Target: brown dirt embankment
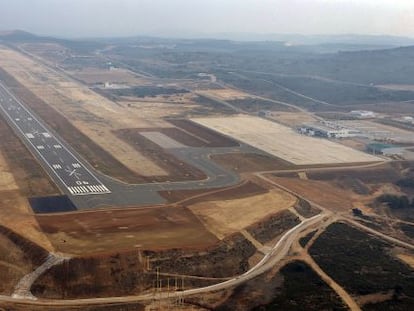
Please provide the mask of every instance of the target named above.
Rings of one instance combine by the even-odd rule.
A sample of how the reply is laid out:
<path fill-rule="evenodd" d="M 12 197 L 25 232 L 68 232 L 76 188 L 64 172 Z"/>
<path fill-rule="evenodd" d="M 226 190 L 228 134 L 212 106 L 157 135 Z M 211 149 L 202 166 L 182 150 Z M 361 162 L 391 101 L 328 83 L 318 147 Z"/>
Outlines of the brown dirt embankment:
<path fill-rule="evenodd" d="M 0 225 L 0 280 L 1 278 L 0 287 L 0 294 L 4 294 L 8 295 L 12 294 L 14 287 L 23 276 L 30 272 L 38 266 L 41 265 L 48 255 L 48 252 L 34 243 L 24 238 L 20 235 L 9 229 Z"/>
<path fill-rule="evenodd" d="M 291 228 L 300 223 L 299 218 L 288 210 L 284 210 L 273 215 L 269 216 L 265 219 L 254 225 L 250 226 L 247 230 L 254 238 L 263 244 L 273 240 L 274 239 L 285 231 Z"/>

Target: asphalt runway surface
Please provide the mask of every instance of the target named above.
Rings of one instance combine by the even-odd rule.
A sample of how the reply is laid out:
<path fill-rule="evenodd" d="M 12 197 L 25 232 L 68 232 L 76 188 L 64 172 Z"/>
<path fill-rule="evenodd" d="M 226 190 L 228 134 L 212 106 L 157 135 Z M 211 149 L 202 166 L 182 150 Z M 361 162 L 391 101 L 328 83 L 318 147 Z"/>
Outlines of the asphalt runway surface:
<path fill-rule="evenodd" d="M 235 185 L 240 182 L 239 175 L 220 166 L 210 159 L 210 155 L 241 152 L 264 153 L 243 143 L 238 147 L 204 148 L 184 147 L 165 149 L 181 160 L 203 171 L 207 176 L 206 180 L 138 184 L 134 185 L 126 184 L 98 172 L 74 150 L 55 133 L 46 126 L 41 119 L 18 99 L 0 82 L 0 110 L 12 128 L 63 192 L 68 196 L 78 209 L 88 209 L 102 207 L 119 207 L 132 206 L 136 207 L 162 204 L 167 201 L 159 195 L 158 191 L 192 190 L 221 188 Z"/>
<path fill-rule="evenodd" d="M 59 184 L 65 188 L 67 192 L 74 196 L 83 195 L 92 195 L 97 194 L 110 193 L 109 189 L 87 168 L 78 159 L 51 131 L 47 129 L 37 117 L 30 111 L 7 89 L 0 82 L 0 109 L 8 122 L 33 153 L 42 159 L 43 164 L 47 166 L 55 178 L 59 180 Z"/>

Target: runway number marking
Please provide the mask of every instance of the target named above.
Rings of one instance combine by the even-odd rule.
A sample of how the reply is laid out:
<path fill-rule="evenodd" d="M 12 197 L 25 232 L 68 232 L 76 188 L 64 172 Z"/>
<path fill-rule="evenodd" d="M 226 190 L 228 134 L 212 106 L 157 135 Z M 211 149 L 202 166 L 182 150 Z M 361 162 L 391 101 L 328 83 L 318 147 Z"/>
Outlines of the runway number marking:
<path fill-rule="evenodd" d="M 11 92 L 0 82 L 0 100 L 0 111 L 15 125 L 15 130 L 21 134 L 40 157 L 48 167 L 65 187 L 70 194 L 75 196 L 82 195 L 104 194 L 111 193 L 109 189 L 101 183 L 93 173 L 87 167 L 83 166 L 73 153 L 54 136 Z"/>

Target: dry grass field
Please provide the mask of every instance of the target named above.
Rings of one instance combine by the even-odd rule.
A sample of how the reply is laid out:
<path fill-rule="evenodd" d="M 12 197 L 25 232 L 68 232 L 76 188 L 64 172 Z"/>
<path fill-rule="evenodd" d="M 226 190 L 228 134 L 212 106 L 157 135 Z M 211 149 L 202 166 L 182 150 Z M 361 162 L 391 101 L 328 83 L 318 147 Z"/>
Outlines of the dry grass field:
<path fill-rule="evenodd" d="M 46 249 L 53 250 L 53 248 L 49 241 L 41 231 L 26 197 L 59 194 L 58 190 L 37 162 L 0 117 L 0 220 L 0 224 L 16 232 Z"/>
<path fill-rule="evenodd" d="M 142 85 L 146 83 L 146 79 L 140 78 L 128 70 L 124 69 L 115 69 L 91 68 L 87 67 L 79 70 L 73 71 L 68 71 L 69 74 L 76 79 L 80 80 L 87 84 L 98 84 L 107 82 L 111 83 L 128 84 L 138 84 Z"/>
<path fill-rule="evenodd" d="M 297 165 L 330 164 L 366 162 L 371 162 L 382 161 L 382 159 L 347 147 L 333 142 L 326 139 L 321 139 L 300 135 L 290 128 L 261 118 L 248 116 L 239 115 L 234 117 L 202 118 L 193 119 L 194 122 L 200 124 L 255 147 L 275 156 Z"/>
<path fill-rule="evenodd" d="M 50 251 L 54 251 L 54 248 L 48 239 L 41 230 L 35 218 L 27 200 L 18 190 L 13 191 L 0 191 L 0 224 L 16 232 L 17 232 L 25 238 L 34 242 L 44 248 Z"/>
<path fill-rule="evenodd" d="M 284 112 L 278 111 L 276 112 L 272 112 L 269 117 L 275 120 L 280 123 L 291 127 L 295 126 L 299 126 L 305 123 L 311 123 L 316 121 L 316 119 L 312 116 L 306 113 L 300 112 Z"/>
<path fill-rule="evenodd" d="M 168 125 L 159 120 L 168 117 L 180 117 L 184 115 L 193 109 L 197 109 L 199 106 L 191 101 L 192 99 L 182 101 L 182 99 L 172 101 L 170 96 L 168 100 L 164 99 L 158 99 L 154 98 L 146 99 L 148 98 L 142 99 L 132 98 L 126 101 L 125 98 L 122 98 L 117 102 L 119 106 L 126 110 L 130 111 L 135 114 L 139 113 L 143 116 L 148 120 L 158 120 L 158 124 L 164 127 Z M 146 124 L 139 119 L 137 119 L 141 122 L 137 123 L 140 127 L 145 127 Z"/>
<path fill-rule="evenodd" d="M 395 84 L 387 84 L 385 85 L 377 85 L 377 87 L 383 88 L 391 90 L 404 91 L 414 91 L 414 85 Z"/>
<path fill-rule="evenodd" d="M 409 254 L 405 253 L 407 254 L 397 254 L 397 257 L 412 268 L 414 268 L 414 254 Z"/>
<path fill-rule="evenodd" d="M 60 215 L 38 216 L 37 219 L 41 227 L 58 251 L 82 255 L 100 252 L 110 252 L 115 250 L 140 249 L 165 249 L 183 247 L 201 247 L 213 245 L 217 240 L 211 233 L 207 231 L 198 219 L 188 210 L 184 208 L 150 208 L 146 209 L 106 210 Z"/>
<path fill-rule="evenodd" d="M 85 87 L 40 64 L 17 52 L 4 48 L 0 48 L 0 66 L 17 79 L 23 85 L 45 102 L 54 108 L 68 119 L 84 134 L 90 138 L 128 168 L 142 176 L 165 175 L 167 173 L 132 147 L 115 136 L 112 131 L 120 128 L 141 127 L 161 127 L 167 124 L 157 119 L 146 118 L 138 109 L 127 109 L 97 94 Z"/>
<path fill-rule="evenodd" d="M 19 188 L 18 187 L 14 178 L 8 166 L 4 157 L 0 150 L 0 192 L 3 191 L 7 191 L 16 190 Z"/>
<path fill-rule="evenodd" d="M 354 203 L 358 201 L 358 196 L 351 191 L 342 189 L 333 185 L 329 182 L 325 182 L 312 180 L 307 180 L 296 178 L 272 177 L 272 179 L 279 184 L 291 190 L 309 200 L 329 209 L 339 211 L 349 210 L 354 207 Z"/>
<path fill-rule="evenodd" d="M 287 209 L 296 203 L 295 197 L 283 191 L 275 189 L 263 194 L 260 194 L 244 198 L 201 202 L 190 206 L 189 208 L 205 225 L 217 238 L 222 239 L 229 235 L 244 229 L 268 216 Z"/>
<path fill-rule="evenodd" d="M 32 214 L 31 209 L 26 199 L 19 190 L 19 188 L 2 154 L 0 152 L 0 224 L 16 232 L 18 232 L 24 237 L 35 242 L 44 247 L 50 250 L 53 249 L 51 245 L 41 231 L 35 219 Z"/>
<path fill-rule="evenodd" d="M 252 96 L 242 91 L 241 91 L 229 88 L 224 88 L 226 89 L 211 89 L 199 91 L 196 93 L 210 97 L 216 98 L 222 100 L 229 100 L 242 99 L 247 98 Z"/>
<path fill-rule="evenodd" d="M 47 249 L 52 250 L 53 248 L 47 239 L 41 231 L 33 215 L 27 200 L 20 191 L 15 179 L 1 152 L 0 155 L 0 224 L 20 234 L 24 237 L 37 243 Z"/>

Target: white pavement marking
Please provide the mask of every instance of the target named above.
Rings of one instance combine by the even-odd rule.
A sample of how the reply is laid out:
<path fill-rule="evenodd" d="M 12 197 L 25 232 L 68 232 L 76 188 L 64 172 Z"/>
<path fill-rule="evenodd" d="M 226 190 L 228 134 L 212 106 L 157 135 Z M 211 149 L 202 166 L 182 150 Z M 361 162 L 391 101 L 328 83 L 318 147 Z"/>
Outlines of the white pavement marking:
<path fill-rule="evenodd" d="M 57 149 L 63 149 L 71 155 L 75 159 L 73 160 L 78 160 L 71 151 L 67 149 L 64 145 L 62 146 L 57 138 L 52 136 L 47 130 L 43 124 L 34 116 L 32 114 L 13 94 L 0 82 L 0 87 L 10 96 L 9 101 L 12 102 L 14 98 L 14 101 L 21 106 L 16 107 L 12 106 L 7 108 L 9 110 L 15 109 L 20 110 L 24 110 L 28 114 L 27 121 L 36 121 L 37 125 L 41 127 L 43 131 L 41 134 L 41 141 L 45 142 L 44 138 L 53 138 L 59 144 L 53 145 Z M 28 141 L 32 147 L 36 150 L 38 150 L 30 139 L 35 138 L 34 134 L 40 134 L 33 129 L 34 133 L 24 133 L 22 129 L 11 116 L 6 110 L 4 106 L 0 105 L 0 108 L 12 122 L 20 133 L 29 139 Z M 76 191 L 75 187 L 71 187 L 62 179 L 60 175 L 56 173 L 57 177 L 62 183 L 71 193 Z M 53 170 L 52 166 L 39 151 L 37 151 L 39 155 L 49 167 Z M 87 167 L 83 167 L 91 176 L 95 181 L 100 182 L 96 177 Z M 59 158 L 60 162 L 64 163 L 63 159 Z M 57 155 L 55 151 L 53 151 L 53 154 Z M 78 187 L 77 191 L 81 190 Z M 82 165 L 78 166 L 82 168 Z M 0 99 L 1 100 L 3 103 L 3 99 Z"/>

